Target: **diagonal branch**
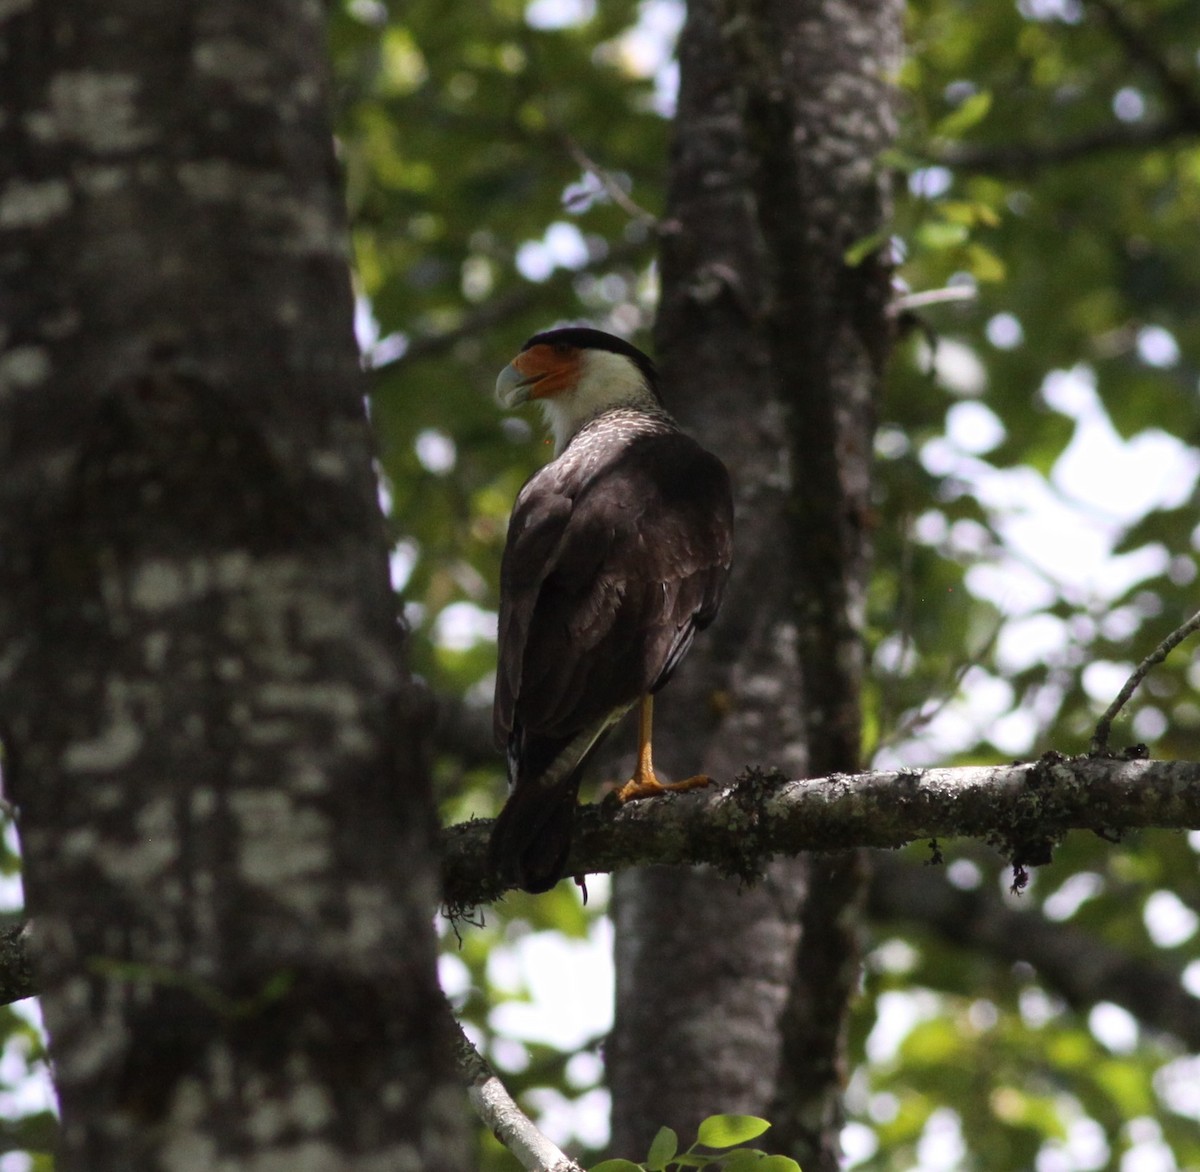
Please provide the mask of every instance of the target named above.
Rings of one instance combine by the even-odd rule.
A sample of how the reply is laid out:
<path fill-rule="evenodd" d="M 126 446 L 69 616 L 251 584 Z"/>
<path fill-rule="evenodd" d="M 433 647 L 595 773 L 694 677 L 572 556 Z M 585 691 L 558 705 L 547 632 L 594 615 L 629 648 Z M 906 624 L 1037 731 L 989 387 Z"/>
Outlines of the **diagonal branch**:
<path fill-rule="evenodd" d="M 481 1120 L 528 1172 L 585 1172 L 582 1168 L 551 1142 L 521 1110 L 488 1063 L 475 1048 L 459 1024 L 456 1048 L 456 1059 L 459 1072 L 468 1089 L 468 1097 Z"/>
<path fill-rule="evenodd" d="M 1112 723 L 1145 677 L 1153 667 L 1162 662 L 1173 649 L 1200 628 L 1200 611 L 1169 634 L 1138 666 L 1122 687 L 1097 724 L 1090 746 L 1090 752 L 1094 755 L 1106 752 Z"/>
<path fill-rule="evenodd" d="M 1147 1028 L 1178 1038 L 1190 1052 L 1200 1052 L 1200 1001 L 1184 989 L 1181 972 L 1164 962 L 1141 959 L 1074 925 L 1050 922 L 1035 910 L 1018 910 L 1003 904 L 994 889 L 960 890 L 949 884 L 941 868 L 908 866 L 900 859 L 879 856 L 870 887 L 867 909 L 872 921 L 899 921 L 922 926 L 951 943 L 1005 962 L 1024 961 L 1033 966 L 1047 987 L 1059 994 L 1076 1011 L 1103 1001 L 1110 1001 L 1125 1008 Z"/>
<path fill-rule="evenodd" d="M 659 227 L 658 217 L 639 205 L 619 183 L 611 172 L 601 166 L 589 157 L 575 139 L 568 135 L 566 139 L 566 146 L 569 153 L 585 172 L 592 175 L 600 184 L 610 199 L 633 219 L 657 231 Z"/>
<path fill-rule="evenodd" d="M 577 268 L 558 268 L 543 282 L 524 282 L 512 291 L 484 303 L 464 315 L 458 325 L 436 333 L 411 336 L 403 351 L 396 357 L 371 365 L 371 376 L 390 375 L 421 360 L 441 356 L 464 340 L 481 336 L 542 305 L 548 307 L 561 304 L 561 300 L 581 274 L 600 272 L 651 257 L 652 239 L 634 241 L 625 241 L 611 246 L 604 254 Z"/>
<path fill-rule="evenodd" d="M 1141 26 L 1129 18 L 1127 7 L 1110 0 L 1086 0 L 1087 5 L 1099 13 L 1102 19 L 1131 60 L 1145 67 L 1155 78 L 1164 96 L 1173 107 L 1180 121 L 1195 128 L 1200 125 L 1200 92 L 1192 85 L 1190 76 L 1174 68 L 1165 50 L 1150 39 Z"/>
<path fill-rule="evenodd" d="M 1058 142 L 997 144 L 954 144 L 941 151 L 935 161 L 957 169 L 1018 177 L 1029 174 L 1046 165 L 1060 165 L 1110 151 L 1147 149 L 1192 141 L 1200 136 L 1200 94 L 1189 74 L 1175 67 L 1164 48 L 1154 43 L 1139 24 L 1129 18 L 1129 6 L 1110 0 L 1086 0 L 1089 7 L 1096 11 L 1131 61 L 1143 67 L 1153 76 L 1168 108 L 1162 117 L 1142 122 L 1109 124 Z"/>

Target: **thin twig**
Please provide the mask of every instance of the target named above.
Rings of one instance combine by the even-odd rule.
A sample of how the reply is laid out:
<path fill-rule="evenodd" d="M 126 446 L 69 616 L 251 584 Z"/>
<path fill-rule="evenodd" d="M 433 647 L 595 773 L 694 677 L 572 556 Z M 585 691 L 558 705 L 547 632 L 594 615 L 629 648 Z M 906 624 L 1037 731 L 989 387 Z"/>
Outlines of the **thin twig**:
<path fill-rule="evenodd" d="M 888 304 L 887 313 L 892 317 L 921 308 L 937 304 L 969 301 L 978 298 L 978 291 L 975 286 L 963 284 L 908 293 L 897 296 Z"/>
<path fill-rule="evenodd" d="M 1098 722 L 1090 744 L 1090 755 L 1095 756 L 1103 754 L 1107 751 L 1108 739 L 1113 721 L 1145 677 L 1154 666 L 1162 662 L 1177 645 L 1200 628 L 1200 611 L 1193 616 L 1164 639 L 1138 666 Z"/>
<path fill-rule="evenodd" d="M 566 1155 L 544 1135 L 520 1109 L 488 1063 L 475 1048 L 461 1027 L 457 1025 L 458 1033 L 456 1060 L 460 1075 L 467 1084 L 468 1095 L 473 1107 L 483 1122 L 528 1172 L 585 1172 L 582 1167 Z"/>
<path fill-rule="evenodd" d="M 1154 43 L 1139 24 L 1131 20 L 1125 6 L 1109 0 L 1084 0 L 1088 5 L 1099 13 L 1130 58 L 1144 66 L 1154 75 L 1167 99 L 1174 108 L 1181 123 L 1195 128 L 1200 121 L 1200 93 L 1191 83 L 1191 69 L 1184 75 L 1172 65 L 1165 47 Z"/>
<path fill-rule="evenodd" d="M 610 247 L 604 256 L 594 258 L 578 268 L 557 269 L 543 282 L 524 282 L 512 291 L 486 302 L 464 314 L 459 325 L 437 333 L 411 336 L 405 349 L 395 357 L 369 366 L 372 376 L 390 375 L 423 359 L 439 357 L 467 338 L 476 338 L 544 304 L 555 304 L 581 274 L 592 273 L 635 262 L 650 251 L 646 241 L 622 241 Z"/>
<path fill-rule="evenodd" d="M 1005 145 L 960 144 L 947 149 L 938 161 L 955 168 L 1013 175 L 1028 174 L 1045 165 L 1063 164 L 1105 152 L 1129 149 L 1144 150 L 1194 139 L 1200 131 L 1200 93 L 1191 83 L 1191 75 L 1175 68 L 1162 47 L 1153 43 L 1140 26 L 1128 18 L 1127 6 L 1108 0 L 1084 0 L 1102 18 L 1131 60 L 1147 69 L 1157 81 L 1169 111 L 1160 119 L 1100 126 L 1077 137 L 1053 143 L 1016 143 Z"/>
<path fill-rule="evenodd" d="M 1099 126 L 1074 138 L 1052 143 L 1014 143 L 1006 145 L 958 144 L 947 149 L 937 161 L 958 169 L 1013 175 L 1029 174 L 1046 165 L 1057 165 L 1111 151 L 1131 149 L 1145 150 L 1195 138 L 1200 131 L 1200 92 L 1191 84 L 1191 75 L 1175 68 L 1162 47 L 1152 42 L 1140 25 L 1128 18 L 1127 6 L 1108 0 L 1084 0 L 1100 16 L 1131 60 L 1147 69 L 1157 81 L 1169 111 L 1159 119 Z"/>
<path fill-rule="evenodd" d="M 574 161 L 585 171 L 598 180 L 611 200 L 632 218 L 653 228 L 658 228 L 658 218 L 635 202 L 616 180 L 610 172 L 591 159 L 574 139 L 568 135 L 565 139 L 567 149 Z"/>
<path fill-rule="evenodd" d="M 871 755 L 873 760 L 882 750 L 890 748 L 927 726 L 957 698 L 966 675 L 973 668 L 981 665 L 994 648 L 1000 633 L 1002 624 L 997 620 L 988 637 L 975 654 L 957 667 L 951 682 L 941 695 L 930 700 L 901 720 L 891 732 L 882 737 L 873 748 Z"/>
<path fill-rule="evenodd" d="M 1118 123 L 1098 127 L 1074 137 L 1055 142 L 1019 142 L 995 144 L 960 143 L 945 147 L 933 156 L 932 162 L 962 171 L 1018 177 L 1034 174 L 1046 166 L 1063 165 L 1109 152 L 1152 149 L 1190 142 L 1197 138 L 1200 128 L 1174 115 L 1162 119 L 1136 123 Z"/>

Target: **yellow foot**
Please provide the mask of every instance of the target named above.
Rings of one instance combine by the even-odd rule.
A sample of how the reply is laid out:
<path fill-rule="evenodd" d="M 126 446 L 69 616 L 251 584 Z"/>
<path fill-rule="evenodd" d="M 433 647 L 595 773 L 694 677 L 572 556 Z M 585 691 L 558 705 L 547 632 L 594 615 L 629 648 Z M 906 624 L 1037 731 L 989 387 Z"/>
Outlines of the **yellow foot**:
<path fill-rule="evenodd" d="M 662 783 L 652 774 L 648 779 L 632 779 L 616 792 L 616 799 L 621 803 L 659 795 L 668 792 L 680 792 L 707 786 L 712 782 L 712 777 L 705 775 L 698 775 L 672 783 Z"/>

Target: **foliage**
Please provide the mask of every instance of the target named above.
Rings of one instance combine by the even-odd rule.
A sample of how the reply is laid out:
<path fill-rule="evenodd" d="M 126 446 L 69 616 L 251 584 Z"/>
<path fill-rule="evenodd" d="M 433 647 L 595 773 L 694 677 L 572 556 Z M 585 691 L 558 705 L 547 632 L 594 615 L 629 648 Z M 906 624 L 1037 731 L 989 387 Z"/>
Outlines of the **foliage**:
<path fill-rule="evenodd" d="M 790 1158 L 740 1146 L 764 1133 L 771 1126 L 766 1120 L 746 1115 L 714 1115 L 703 1120 L 699 1126 L 696 1141 L 681 1153 L 678 1148 L 678 1137 L 671 1128 L 662 1127 L 653 1140 L 645 1160 L 640 1164 L 621 1158 L 606 1160 L 593 1166 L 590 1172 L 676 1172 L 690 1168 L 707 1168 L 722 1172 L 800 1172 L 798 1164 Z M 699 1148 L 712 1149 L 712 1153 L 699 1152 Z"/>

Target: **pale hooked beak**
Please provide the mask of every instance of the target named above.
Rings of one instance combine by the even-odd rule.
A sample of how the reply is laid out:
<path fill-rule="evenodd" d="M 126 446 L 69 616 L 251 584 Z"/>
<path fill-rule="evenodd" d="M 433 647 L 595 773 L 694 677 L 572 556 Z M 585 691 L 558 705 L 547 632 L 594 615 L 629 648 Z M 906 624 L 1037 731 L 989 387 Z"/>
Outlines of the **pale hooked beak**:
<path fill-rule="evenodd" d="M 496 380 L 495 396 L 500 405 L 506 408 L 513 408 L 527 401 L 533 384 L 537 379 L 522 373 L 511 362 L 502 369 Z"/>

